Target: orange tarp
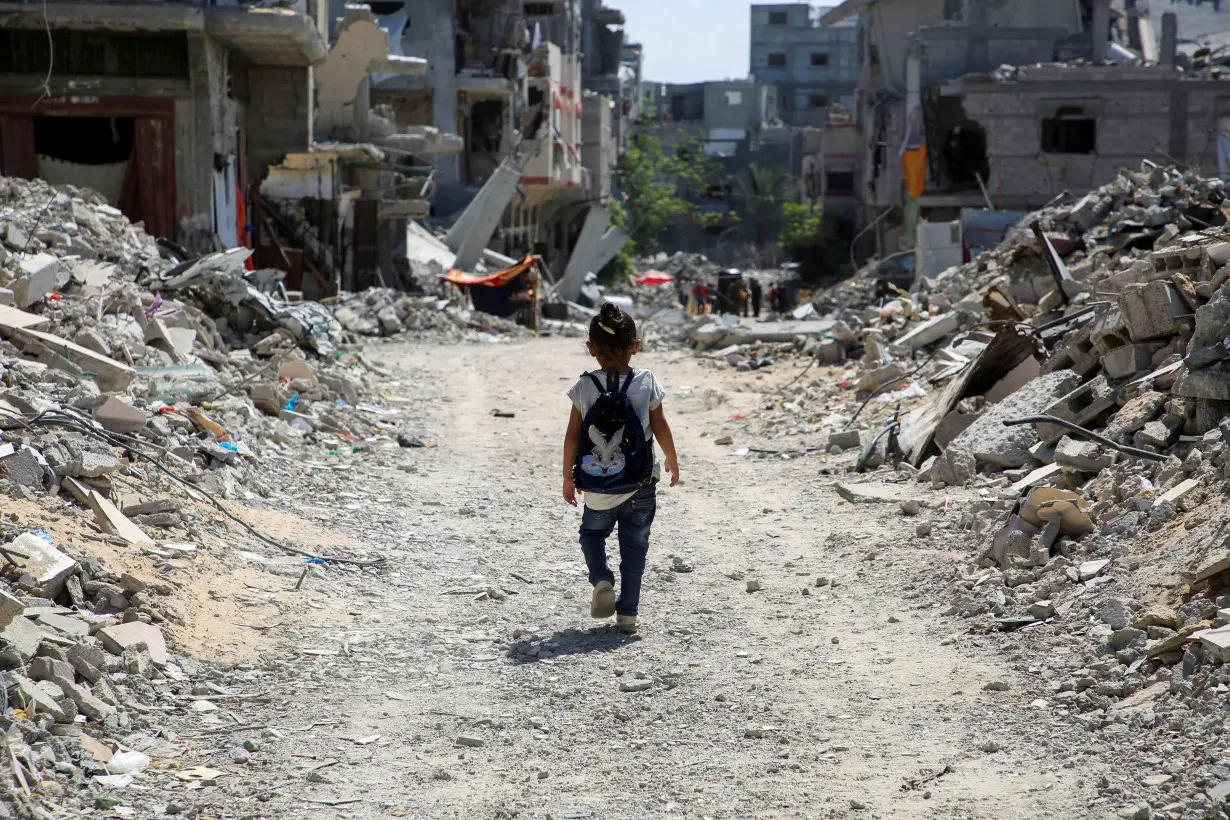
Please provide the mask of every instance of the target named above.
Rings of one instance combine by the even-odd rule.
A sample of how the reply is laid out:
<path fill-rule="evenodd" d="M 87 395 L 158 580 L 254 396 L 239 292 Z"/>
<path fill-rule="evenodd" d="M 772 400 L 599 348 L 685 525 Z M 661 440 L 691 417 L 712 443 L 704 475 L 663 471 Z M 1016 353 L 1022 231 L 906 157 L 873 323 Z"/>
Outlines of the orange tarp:
<path fill-rule="evenodd" d="M 465 272 L 455 268 L 448 271 L 445 280 L 462 286 L 502 287 L 507 285 L 534 265 L 533 255 L 527 255 L 520 263 L 509 268 L 489 274 L 474 274 Z"/>
<path fill-rule="evenodd" d="M 901 156 L 901 161 L 904 179 L 908 196 L 912 199 L 917 199 L 922 196 L 925 190 L 927 151 L 925 146 L 904 151 Z"/>

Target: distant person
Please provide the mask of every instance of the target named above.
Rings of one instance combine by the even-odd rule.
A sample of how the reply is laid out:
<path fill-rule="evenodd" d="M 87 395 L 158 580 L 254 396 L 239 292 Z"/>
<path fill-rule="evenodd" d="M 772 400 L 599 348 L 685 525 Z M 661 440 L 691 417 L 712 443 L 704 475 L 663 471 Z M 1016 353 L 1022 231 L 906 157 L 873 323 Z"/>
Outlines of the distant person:
<path fill-rule="evenodd" d="M 770 311 L 775 314 L 780 314 L 780 287 L 775 283 L 770 286 L 769 296 L 770 304 Z"/>
<path fill-rule="evenodd" d="M 616 626 L 624 635 L 636 633 L 642 577 L 645 569 L 651 527 L 656 513 L 656 488 L 663 470 L 671 474 L 671 487 L 679 483 L 679 466 L 672 433 L 663 411 L 664 389 L 650 370 L 632 368 L 631 360 L 641 347 L 634 319 L 617 306 L 607 302 L 590 322 L 588 352 L 597 359 L 599 369 L 584 373 L 568 393 L 573 405 L 564 444 L 563 499 L 576 507 L 578 490 L 583 494 L 584 507 L 579 536 L 592 587 L 591 616 L 600 620 L 616 615 Z M 614 575 L 608 564 L 606 541 L 618 524 L 620 592 L 616 597 Z M 657 463 L 652 445 L 656 438 L 663 451 L 664 463 Z"/>
<path fill-rule="evenodd" d="M 750 281 L 750 293 L 753 313 L 754 317 L 759 318 L 761 313 L 762 299 L 762 287 L 758 279 L 752 278 Z"/>
<path fill-rule="evenodd" d="M 746 283 L 740 283 L 736 294 L 738 301 L 738 315 L 745 317 L 750 316 L 750 291 Z"/>

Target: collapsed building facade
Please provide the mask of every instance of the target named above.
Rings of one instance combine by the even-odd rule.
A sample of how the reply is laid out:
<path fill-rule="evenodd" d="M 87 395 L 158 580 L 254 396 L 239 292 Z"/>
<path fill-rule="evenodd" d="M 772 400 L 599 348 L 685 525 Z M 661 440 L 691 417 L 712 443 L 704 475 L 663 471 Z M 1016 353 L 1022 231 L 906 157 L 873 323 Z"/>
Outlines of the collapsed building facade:
<path fill-rule="evenodd" d="M 876 251 L 882 256 L 913 245 L 917 220 L 958 220 L 962 209 L 985 208 L 1023 212 L 1043 205 L 1062 191 L 1082 194 L 1112 178 L 1116 168 L 1144 157 L 1206 169 L 1217 168 L 1217 133 L 1221 111 L 1215 74 L 1180 70 L 1176 58 L 1177 33 L 1174 14 L 1137 14 L 1134 2 L 1113 10 L 1109 0 L 1075 4 L 1053 0 L 1007 6 L 984 2 L 916 4 L 897 0 L 849 0 L 820 18 L 830 24 L 857 18 L 862 32 L 858 105 L 855 115 L 860 135 L 856 190 L 863 224 L 875 223 Z"/>
<path fill-rule="evenodd" d="M 49 2 L 42 6 L 11 7 L 0 18 L 5 63 L 0 69 L 0 164 L 4 175 L 91 186 L 132 219 L 144 222 L 151 233 L 203 251 L 240 244 L 245 222 L 243 199 L 248 184 L 259 181 L 287 150 L 308 150 L 312 141 L 312 66 L 325 58 L 324 5 L 314 2 L 291 8 L 258 8 L 186 2 L 152 4 Z"/>

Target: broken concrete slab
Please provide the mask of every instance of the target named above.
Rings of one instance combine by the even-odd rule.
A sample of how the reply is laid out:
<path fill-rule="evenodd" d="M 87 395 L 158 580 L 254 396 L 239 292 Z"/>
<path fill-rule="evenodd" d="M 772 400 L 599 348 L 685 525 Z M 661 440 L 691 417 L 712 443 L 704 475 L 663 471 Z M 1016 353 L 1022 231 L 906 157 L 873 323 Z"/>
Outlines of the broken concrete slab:
<path fill-rule="evenodd" d="M 117 398 L 109 396 L 93 412 L 94 419 L 108 431 L 124 435 L 135 433 L 144 427 L 149 418 L 147 413 Z"/>
<path fill-rule="evenodd" d="M 1181 317 L 1191 313 L 1173 283 L 1165 280 L 1156 280 L 1143 284 L 1127 285 L 1119 296 L 1118 304 L 1132 339 L 1137 342 L 1170 338 L 1178 333 Z"/>
<path fill-rule="evenodd" d="M 16 617 L 0 633 L 0 667 L 12 668 L 25 665 L 34 657 L 43 639 L 43 633 L 33 622 L 24 617 Z"/>
<path fill-rule="evenodd" d="M 1081 581 L 1086 581 L 1096 577 L 1104 572 L 1111 562 L 1108 560 L 1102 559 L 1082 562 L 1078 568 L 1079 577 Z"/>
<path fill-rule="evenodd" d="M 33 328 L 41 327 L 49 324 L 49 318 L 37 315 L 6 305 L 0 305 L 0 327 Z"/>
<path fill-rule="evenodd" d="M 1159 391 L 1147 391 L 1131 399 L 1112 415 L 1102 434 L 1113 441 L 1123 442 L 1155 418 L 1162 410 L 1168 397 Z"/>
<path fill-rule="evenodd" d="M 1111 466 L 1115 460 L 1114 451 L 1108 451 L 1093 442 L 1064 436 L 1055 447 L 1055 464 L 1085 473 L 1096 473 Z"/>
<path fill-rule="evenodd" d="M 1194 640 L 1199 640 L 1206 653 L 1214 662 L 1223 663 L 1230 661 L 1230 627 L 1221 627 L 1197 631 L 1190 636 Z"/>
<path fill-rule="evenodd" d="M 0 455 L 0 463 L 8 480 L 17 485 L 32 488 L 42 489 L 47 486 L 50 471 L 46 462 L 42 455 L 29 446 L 23 446 Z"/>
<path fill-rule="evenodd" d="M 1195 478 L 1189 478 L 1176 485 L 1166 492 L 1158 499 L 1158 503 L 1165 502 L 1176 502 L 1181 498 L 1196 488 L 1200 484 L 1200 480 Z"/>
<path fill-rule="evenodd" d="M 6 591 L 0 589 L 0 628 L 5 627 L 15 619 L 22 616 L 25 610 L 25 605 L 21 600 L 10 594 Z"/>
<path fill-rule="evenodd" d="M 68 716 L 58 702 L 52 697 L 34 681 L 20 673 L 8 672 L 4 676 L 8 691 L 8 696 L 28 711 L 36 714 L 43 713 L 51 715 L 56 722 L 61 723 L 67 720 Z"/>
<path fill-rule="evenodd" d="M 131 545 L 153 545 L 153 540 L 144 531 L 121 512 L 106 498 L 96 491 L 91 489 L 86 492 L 87 503 L 94 512 L 96 521 L 104 530 L 114 533 Z"/>
<path fill-rule="evenodd" d="M 79 570 L 78 563 L 40 537 L 32 533 L 24 533 L 4 546 L 12 555 L 18 567 L 32 576 L 47 598 L 53 598 L 59 595 L 67 578 Z"/>
<path fill-rule="evenodd" d="M 938 342 L 955 332 L 960 326 L 956 313 L 947 313 L 922 322 L 895 340 L 893 344 L 916 350 Z"/>
<path fill-rule="evenodd" d="M 1012 493 L 1019 493 L 1025 490 L 1042 483 L 1054 475 L 1059 473 L 1063 470 L 1060 465 L 1056 463 L 1051 463 L 1035 469 L 1009 487 L 1008 491 Z"/>
<path fill-rule="evenodd" d="M 0 328 L 4 332 L 24 350 L 50 366 L 76 375 L 94 378 L 104 391 L 124 391 L 135 377 L 136 373 L 133 368 L 58 336 L 29 328 Z"/>
<path fill-rule="evenodd" d="M 972 452 L 978 463 L 1001 469 L 1019 467 L 1032 463 L 1030 448 L 1039 441 L 1036 431 L 1029 425 L 1005 427 L 1002 421 L 1038 414 L 1054 402 L 1054 391 L 1071 384 L 1073 377 L 1069 371 L 1057 371 L 1040 377 L 988 409 L 951 443 L 950 447 L 962 447 Z"/>
<path fill-rule="evenodd" d="M 90 625 L 84 620 L 54 613 L 46 613 L 35 616 L 35 620 L 37 624 L 48 627 L 66 635 L 77 638 L 82 638 L 90 635 Z"/>
<path fill-rule="evenodd" d="M 912 499 L 912 495 L 887 487 L 868 484 L 850 484 L 842 482 L 837 482 L 832 485 L 835 492 L 848 502 L 859 504 L 864 503 L 898 503 Z"/>
<path fill-rule="evenodd" d="M 154 625 L 136 621 L 104 628 L 97 633 L 106 650 L 116 655 L 122 655 L 125 650 L 142 646 L 148 649 L 152 661 L 159 666 L 164 666 L 169 660 L 166 644 L 161 629 Z"/>

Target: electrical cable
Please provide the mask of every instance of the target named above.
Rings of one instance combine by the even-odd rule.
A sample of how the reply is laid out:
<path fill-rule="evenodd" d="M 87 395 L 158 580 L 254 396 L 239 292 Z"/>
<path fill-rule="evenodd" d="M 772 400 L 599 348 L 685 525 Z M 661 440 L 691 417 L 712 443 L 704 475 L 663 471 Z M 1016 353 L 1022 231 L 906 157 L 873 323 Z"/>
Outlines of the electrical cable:
<path fill-rule="evenodd" d="M 112 446 L 123 447 L 151 464 L 177 483 L 203 495 L 224 515 L 242 527 L 260 541 L 288 553 L 298 555 L 314 561 L 344 564 L 361 567 L 379 566 L 387 563 L 387 557 L 378 555 L 371 559 L 360 559 L 343 556 L 323 556 L 281 543 L 235 515 L 213 494 L 179 476 L 155 458 L 138 448 L 150 443 L 127 436 L 99 430 L 76 415 L 56 410 L 46 410 L 27 420 L 24 416 L 18 416 L 22 425 L 29 429 L 37 425 L 65 427 L 92 437 Z"/>

